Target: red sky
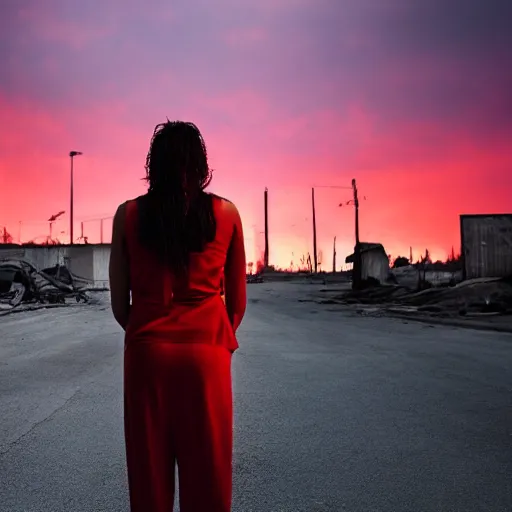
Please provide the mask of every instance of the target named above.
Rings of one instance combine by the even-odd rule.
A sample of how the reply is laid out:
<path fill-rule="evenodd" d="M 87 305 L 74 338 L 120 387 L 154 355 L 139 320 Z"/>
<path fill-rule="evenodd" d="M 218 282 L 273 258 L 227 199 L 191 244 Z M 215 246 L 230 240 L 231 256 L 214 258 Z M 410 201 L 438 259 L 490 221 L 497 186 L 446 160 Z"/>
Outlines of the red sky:
<path fill-rule="evenodd" d="M 47 218 L 64 209 L 66 213 L 53 229 L 66 242 L 69 235 L 69 150 L 84 152 L 75 161 L 75 235 L 80 236 L 81 221 L 91 242 L 99 239 L 99 218 L 111 216 L 120 202 L 144 192 L 144 160 L 154 126 L 167 118 L 194 121 L 204 134 L 215 175 L 211 189 L 237 203 L 244 221 L 248 259 L 256 259 L 262 247 L 264 187 L 269 187 L 271 263 L 286 267 L 312 248 L 311 186 L 350 186 L 351 178 L 357 178 L 361 197 L 361 240 L 383 243 L 388 253 L 408 255 L 411 245 L 416 257 L 428 247 L 435 258 L 444 258 L 453 245 L 458 251 L 460 213 L 512 212 L 512 69 L 509 64 L 511 4 L 506 1 L 477 2 L 434 0 L 425 3 L 396 0 L 267 0 L 245 2 L 193 0 L 176 5 L 162 0 L 147 1 L 95 0 L 85 2 L 19 0 L 0 3 L 0 225 L 25 240 L 49 234 Z M 338 237 L 338 262 L 342 262 L 353 246 L 353 208 L 337 206 L 350 198 L 350 190 L 316 189 L 319 248 L 326 268 L 331 266 L 332 238 Z M 105 239 L 110 235 L 110 221 L 105 221 Z"/>

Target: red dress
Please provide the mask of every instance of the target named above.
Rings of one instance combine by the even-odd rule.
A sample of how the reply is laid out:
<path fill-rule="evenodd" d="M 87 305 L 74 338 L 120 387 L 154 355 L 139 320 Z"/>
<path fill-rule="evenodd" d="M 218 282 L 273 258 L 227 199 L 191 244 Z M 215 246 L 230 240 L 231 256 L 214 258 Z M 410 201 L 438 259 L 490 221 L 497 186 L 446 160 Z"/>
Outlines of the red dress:
<path fill-rule="evenodd" d="M 127 202 L 125 231 L 130 268 L 132 303 L 125 339 L 124 376 L 125 432 L 131 512 L 169 512 L 173 510 L 176 462 L 178 467 L 180 504 L 180 512 L 227 512 L 231 511 L 232 475 L 232 416 L 231 355 L 239 347 L 219 288 L 228 251 L 234 236 L 241 236 L 241 230 L 236 229 L 239 218 L 233 204 L 214 195 L 213 200 L 217 229 L 215 240 L 207 246 L 204 252 L 191 254 L 188 283 L 180 282 L 138 242 L 138 217 L 136 200 Z"/>

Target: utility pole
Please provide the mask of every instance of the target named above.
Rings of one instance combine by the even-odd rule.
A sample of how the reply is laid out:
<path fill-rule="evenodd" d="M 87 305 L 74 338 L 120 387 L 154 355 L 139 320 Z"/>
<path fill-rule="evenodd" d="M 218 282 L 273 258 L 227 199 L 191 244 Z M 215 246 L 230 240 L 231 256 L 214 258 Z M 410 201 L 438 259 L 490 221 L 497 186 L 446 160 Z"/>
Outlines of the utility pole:
<path fill-rule="evenodd" d="M 102 217 L 100 220 L 100 243 L 102 244 L 104 243 L 103 232 L 104 234 L 103 227 L 104 220 Z"/>
<path fill-rule="evenodd" d="M 268 188 L 265 188 L 264 195 L 264 213 L 265 229 L 264 233 L 265 237 L 265 242 L 264 263 L 264 269 L 267 269 L 269 265 L 269 244 L 268 221 Z"/>
<path fill-rule="evenodd" d="M 316 220 L 315 197 L 315 189 L 313 186 L 312 191 L 312 208 L 313 230 L 313 244 L 314 272 L 316 275 L 318 267 L 317 244 L 317 239 Z"/>
<path fill-rule="evenodd" d="M 413 254 L 412 247 L 411 245 L 410 250 L 409 262 L 412 266 L 413 262 Z"/>
<path fill-rule="evenodd" d="M 81 152 L 75 151 L 71 151 L 69 154 L 71 162 L 70 177 L 70 245 L 73 245 L 74 241 L 74 233 L 73 229 L 74 221 L 74 184 L 73 167 L 74 157 L 82 154 Z"/>
<path fill-rule="evenodd" d="M 336 273 L 336 236 L 334 237 L 333 248 L 333 273 Z"/>
<path fill-rule="evenodd" d="M 355 208 L 355 247 L 354 256 L 353 279 L 353 289 L 359 289 L 361 284 L 362 276 L 362 263 L 360 242 L 359 235 L 359 207 L 358 192 L 356 183 L 356 179 L 352 179 L 353 199 L 354 204 Z"/>

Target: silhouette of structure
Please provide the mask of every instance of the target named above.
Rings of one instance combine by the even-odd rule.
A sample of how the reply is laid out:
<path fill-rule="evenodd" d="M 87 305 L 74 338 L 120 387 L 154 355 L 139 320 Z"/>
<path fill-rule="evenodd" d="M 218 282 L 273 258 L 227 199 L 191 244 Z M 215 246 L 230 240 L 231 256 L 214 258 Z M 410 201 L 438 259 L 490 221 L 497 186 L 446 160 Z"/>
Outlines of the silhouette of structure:
<path fill-rule="evenodd" d="M 13 238 L 9 232 L 8 232 L 6 227 L 3 227 L 3 229 L 1 233 L 1 243 L 4 244 L 9 244 L 13 243 Z"/>
<path fill-rule="evenodd" d="M 361 287 L 362 275 L 362 271 L 361 248 L 359 236 L 359 203 L 357 185 L 355 179 L 352 179 L 353 199 L 355 210 L 355 247 L 353 265 L 353 274 L 352 283 L 353 289 L 358 289 Z"/>
<path fill-rule="evenodd" d="M 318 270 L 318 266 L 317 243 L 317 236 L 316 219 L 315 196 L 315 190 L 313 186 L 312 191 L 312 211 L 313 233 L 313 253 L 314 271 L 315 275 Z"/>
<path fill-rule="evenodd" d="M 70 245 L 73 245 L 74 241 L 74 232 L 73 228 L 74 220 L 74 184 L 73 169 L 74 157 L 77 156 L 82 155 L 82 153 L 77 151 L 71 151 L 69 154 L 71 162 L 70 175 Z"/>
<path fill-rule="evenodd" d="M 66 211 L 61 211 L 58 213 L 53 215 L 48 219 L 49 225 L 49 235 L 47 240 L 47 244 L 51 244 L 55 243 L 55 242 L 53 238 L 53 225 L 57 219 L 61 217 L 65 212 Z"/>
<path fill-rule="evenodd" d="M 268 218 L 268 188 L 265 188 L 264 195 L 264 206 L 265 226 L 264 230 L 265 236 L 264 261 L 264 267 L 265 269 L 269 267 L 269 241 Z"/>
<path fill-rule="evenodd" d="M 333 268 L 332 270 L 334 274 L 336 271 L 336 236 L 334 237 L 333 246 Z"/>

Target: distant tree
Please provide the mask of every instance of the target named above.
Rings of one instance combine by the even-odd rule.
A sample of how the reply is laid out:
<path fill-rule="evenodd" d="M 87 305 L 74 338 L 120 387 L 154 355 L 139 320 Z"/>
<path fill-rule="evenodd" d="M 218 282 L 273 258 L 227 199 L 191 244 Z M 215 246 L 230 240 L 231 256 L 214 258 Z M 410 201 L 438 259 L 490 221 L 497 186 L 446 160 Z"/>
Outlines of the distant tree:
<path fill-rule="evenodd" d="M 249 271 L 249 272 L 252 276 L 254 264 L 253 262 L 248 262 L 247 264 Z"/>
<path fill-rule="evenodd" d="M 418 271 L 418 290 L 423 289 L 427 286 L 426 275 L 427 267 L 432 264 L 432 260 L 428 249 L 425 250 L 425 255 L 421 257 L 420 261 L 416 263 L 416 267 Z"/>
<path fill-rule="evenodd" d="M 4 227 L 1 231 L 0 236 L 0 243 L 5 244 L 12 244 L 13 242 L 13 238 L 11 234 L 6 231 L 8 230 Z"/>
<path fill-rule="evenodd" d="M 447 263 L 460 263 L 462 258 L 461 256 L 462 255 L 458 253 L 456 254 L 454 249 L 452 245 L 452 247 L 449 257 L 448 255 Z"/>
<path fill-rule="evenodd" d="M 264 270 L 264 262 L 261 260 L 259 260 L 256 265 L 256 273 L 259 274 Z"/>
<path fill-rule="evenodd" d="M 402 256 L 398 256 L 394 261 L 393 264 L 393 268 L 398 268 L 408 266 L 410 263 L 409 259 L 406 257 Z"/>

